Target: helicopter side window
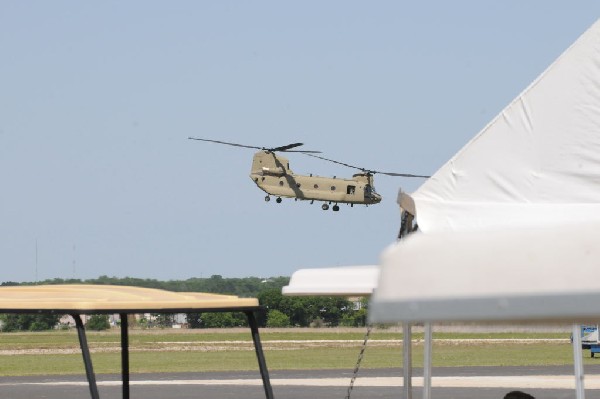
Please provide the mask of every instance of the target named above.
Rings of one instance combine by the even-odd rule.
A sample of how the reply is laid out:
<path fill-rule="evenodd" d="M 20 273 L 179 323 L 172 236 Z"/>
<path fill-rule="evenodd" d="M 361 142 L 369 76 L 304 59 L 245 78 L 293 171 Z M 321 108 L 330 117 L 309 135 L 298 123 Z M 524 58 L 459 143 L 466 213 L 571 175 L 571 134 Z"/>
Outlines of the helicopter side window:
<path fill-rule="evenodd" d="M 347 188 L 347 194 L 353 195 L 355 192 L 355 186 L 353 185 L 348 185 Z"/>

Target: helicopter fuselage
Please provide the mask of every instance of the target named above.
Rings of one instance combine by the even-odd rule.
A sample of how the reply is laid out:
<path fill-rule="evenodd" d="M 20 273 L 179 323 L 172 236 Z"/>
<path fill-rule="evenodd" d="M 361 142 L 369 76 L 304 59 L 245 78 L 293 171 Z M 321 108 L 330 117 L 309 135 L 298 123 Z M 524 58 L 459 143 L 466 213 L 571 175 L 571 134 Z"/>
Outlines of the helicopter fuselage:
<path fill-rule="evenodd" d="M 288 159 L 269 151 L 261 150 L 254 155 L 250 176 L 257 186 L 268 194 L 279 197 L 296 198 L 300 200 L 313 200 L 334 203 L 363 204 L 367 205 L 376 204 L 381 201 L 381 196 L 375 192 L 373 184 L 373 174 L 363 173 L 354 174 L 351 179 L 305 175 L 296 175 L 290 169 Z"/>
<path fill-rule="evenodd" d="M 187 137 L 194 140 L 244 148 L 258 149 L 254 156 L 250 176 L 254 183 L 267 194 L 264 201 L 270 201 L 271 195 L 277 197 L 275 202 L 280 203 L 283 197 L 313 201 L 322 201 L 321 209 L 329 210 L 329 205 L 333 203 L 332 211 L 339 211 L 338 203 L 370 205 L 380 203 L 382 198 L 374 189 L 374 174 L 378 173 L 390 176 L 427 178 L 428 176 L 402 173 L 384 172 L 362 168 L 316 155 L 321 151 L 297 150 L 304 143 L 291 143 L 286 145 L 269 148 L 195 137 Z M 288 159 L 275 154 L 282 152 L 291 152 L 300 153 L 362 171 L 353 175 L 351 179 L 294 174 L 290 168 Z"/>

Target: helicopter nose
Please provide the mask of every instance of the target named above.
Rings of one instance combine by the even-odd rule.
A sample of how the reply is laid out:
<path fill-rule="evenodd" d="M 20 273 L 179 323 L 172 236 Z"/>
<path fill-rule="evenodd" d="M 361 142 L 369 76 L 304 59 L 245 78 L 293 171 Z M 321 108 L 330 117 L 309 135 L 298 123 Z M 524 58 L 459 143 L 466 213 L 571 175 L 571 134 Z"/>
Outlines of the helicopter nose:
<path fill-rule="evenodd" d="M 374 203 L 378 203 L 381 202 L 382 198 L 382 196 L 378 194 L 373 193 L 372 196 L 374 197 L 372 198 Z"/>

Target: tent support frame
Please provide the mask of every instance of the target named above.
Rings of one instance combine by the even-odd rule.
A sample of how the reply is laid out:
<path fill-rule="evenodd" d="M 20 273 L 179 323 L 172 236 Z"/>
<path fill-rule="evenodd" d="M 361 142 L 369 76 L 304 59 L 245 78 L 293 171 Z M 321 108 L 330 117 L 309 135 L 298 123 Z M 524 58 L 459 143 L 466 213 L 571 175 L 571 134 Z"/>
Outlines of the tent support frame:
<path fill-rule="evenodd" d="M 584 374 L 582 354 L 581 326 L 577 324 L 573 324 L 572 329 L 573 343 L 574 369 L 576 389 L 576 399 L 585 399 L 584 378 Z"/>
<path fill-rule="evenodd" d="M 410 323 L 405 323 L 402 325 L 403 331 L 403 383 L 404 399 L 412 399 L 412 327 Z"/>
<path fill-rule="evenodd" d="M 423 399 L 431 399 L 431 389 L 432 367 L 432 327 L 430 322 L 426 322 L 424 325 L 424 350 L 423 387 Z"/>

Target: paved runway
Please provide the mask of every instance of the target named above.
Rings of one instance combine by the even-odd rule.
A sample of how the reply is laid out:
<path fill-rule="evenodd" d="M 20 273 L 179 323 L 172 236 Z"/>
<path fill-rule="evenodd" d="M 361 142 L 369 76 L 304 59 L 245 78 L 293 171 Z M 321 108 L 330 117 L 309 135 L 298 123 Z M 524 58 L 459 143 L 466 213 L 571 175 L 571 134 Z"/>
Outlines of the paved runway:
<path fill-rule="evenodd" d="M 558 366 L 554 367 L 490 367 L 434 368 L 432 397 L 443 399 L 501 399 L 509 390 L 520 389 L 543 399 L 565 399 L 574 397 L 573 367 Z M 221 372 L 217 373 L 202 373 L 136 374 L 131 377 L 131 399 L 197 398 L 218 399 L 240 398 L 257 399 L 265 397 L 258 372 Z M 275 398 L 296 399 L 311 397 L 324 399 L 345 398 L 352 374 L 351 370 L 314 370 L 310 371 L 275 371 L 270 373 Z M 85 376 L 0 377 L 0 399 L 29 399 L 36 398 L 59 399 L 77 399 L 90 397 Z M 402 369 L 374 369 L 360 371 L 351 398 L 402 398 Z M 97 375 L 101 398 L 121 398 L 120 375 Z M 586 391 L 589 397 L 600 397 L 600 365 L 586 366 Z M 415 399 L 421 398 L 421 370 L 417 369 L 413 381 Z"/>

